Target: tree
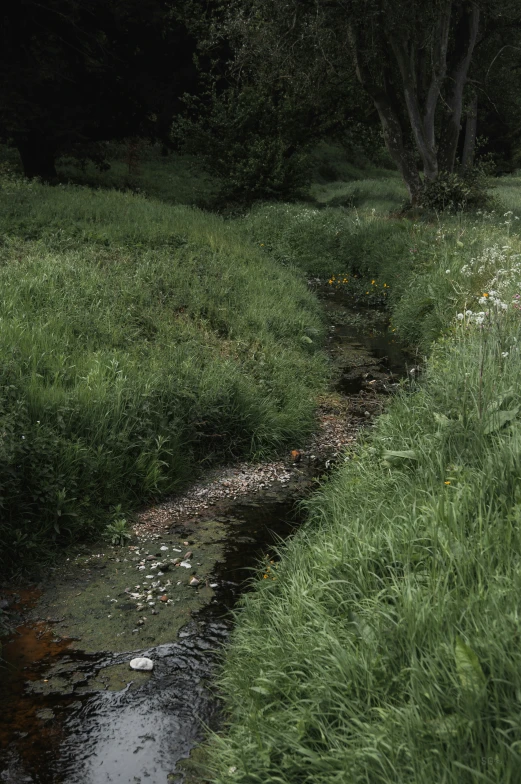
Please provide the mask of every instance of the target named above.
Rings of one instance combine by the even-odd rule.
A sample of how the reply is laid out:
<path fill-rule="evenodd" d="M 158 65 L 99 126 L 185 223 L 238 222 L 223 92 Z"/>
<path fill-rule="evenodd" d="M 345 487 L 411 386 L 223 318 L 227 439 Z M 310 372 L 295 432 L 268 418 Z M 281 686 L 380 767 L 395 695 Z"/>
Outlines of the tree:
<path fill-rule="evenodd" d="M 178 98 L 193 82 L 194 70 L 190 68 L 195 45 L 177 12 L 174 0 L 37 0 L 8 0 L 0 14 L 0 137 L 13 143 L 19 150 L 25 174 L 29 177 L 38 176 L 51 181 L 56 178 L 55 160 L 57 155 L 79 143 L 122 138 L 131 135 L 145 135 L 166 138 Z"/>
<path fill-rule="evenodd" d="M 332 80 L 352 83 L 354 74 L 378 113 L 387 149 L 406 183 L 413 205 L 420 199 L 425 183 L 432 182 L 443 172 L 453 172 L 456 166 L 470 72 L 477 44 L 500 19 L 520 17 L 517 0 L 434 0 L 430 3 L 419 0 L 247 0 L 234 0 L 226 3 L 228 8 L 223 28 L 235 45 L 235 69 L 262 80 L 279 80 L 289 85 L 291 90 L 299 89 L 318 96 Z M 466 161 L 472 160 L 472 137 L 470 123 Z"/>

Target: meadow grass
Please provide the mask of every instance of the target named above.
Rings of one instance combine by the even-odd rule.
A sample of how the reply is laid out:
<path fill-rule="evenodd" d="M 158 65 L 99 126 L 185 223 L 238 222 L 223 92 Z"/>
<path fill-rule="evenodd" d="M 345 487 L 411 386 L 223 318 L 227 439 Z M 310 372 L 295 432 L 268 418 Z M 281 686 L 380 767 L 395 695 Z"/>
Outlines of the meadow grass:
<path fill-rule="evenodd" d="M 333 782 L 459 784 L 518 782 L 521 763 L 521 657 L 518 598 L 521 579 L 521 393 L 521 310 L 521 241 L 515 214 L 506 209 L 504 213 L 443 217 L 431 222 L 410 221 L 388 231 L 405 241 L 375 253 L 368 274 L 393 273 L 388 302 L 394 323 L 411 342 L 420 341 L 429 355 L 420 382 L 409 379 L 372 430 L 345 454 L 344 464 L 308 503 L 309 516 L 303 530 L 279 549 L 278 561 L 262 568 L 242 603 L 220 677 L 228 721 L 225 731 L 211 739 L 208 777 L 216 784 L 276 782 L 283 784 L 329 784 Z M 346 225 L 344 267 L 328 271 L 348 274 L 360 260 L 349 255 L 351 236 L 383 232 L 384 217 L 326 210 L 313 214 L 304 204 L 270 218 L 267 206 L 249 215 L 257 242 L 274 225 L 274 254 L 317 274 L 333 260 L 340 265 L 332 238 Z M 519 212 L 521 200 L 514 200 L 515 183 L 504 180 L 499 190 Z M 304 246 L 311 241 L 319 261 Z"/>
<path fill-rule="evenodd" d="M 81 161 L 65 154 L 56 160 L 56 169 L 60 183 L 64 185 L 80 185 L 95 189 L 112 190 L 140 194 L 170 204 L 201 206 L 214 201 L 219 188 L 219 181 L 209 173 L 203 170 L 194 156 L 173 151 L 166 156 L 162 156 L 160 145 L 139 141 L 133 153 L 129 154 L 129 144 L 122 142 L 105 143 L 101 148 L 106 156 L 105 163 L 108 168 L 100 168 L 91 160 Z M 0 143 L 0 168 L 22 175 L 22 165 L 17 151 Z"/>
<path fill-rule="evenodd" d="M 307 289 L 302 275 L 283 268 L 247 242 L 231 222 L 186 206 L 174 206 L 133 194 L 78 186 L 51 187 L 4 176 L 0 192 L 0 300 L 1 478 L 0 568 L 4 571 L 61 543 L 99 532 L 118 505 L 125 510 L 181 488 L 206 463 L 245 456 L 260 457 L 288 448 L 314 430 L 314 396 L 324 386 L 327 370 L 320 349 L 325 330 L 319 305 Z"/>

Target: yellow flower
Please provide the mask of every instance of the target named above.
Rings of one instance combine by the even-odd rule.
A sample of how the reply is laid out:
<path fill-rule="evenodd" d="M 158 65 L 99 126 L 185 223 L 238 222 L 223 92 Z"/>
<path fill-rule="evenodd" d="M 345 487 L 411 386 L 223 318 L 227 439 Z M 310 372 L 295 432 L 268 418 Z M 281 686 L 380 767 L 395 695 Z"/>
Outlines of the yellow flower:
<path fill-rule="evenodd" d="M 452 483 L 449 481 L 445 481 L 444 483 L 445 485 L 449 485 Z"/>
<path fill-rule="evenodd" d="M 263 247 L 264 247 L 264 243 L 261 243 L 260 246 Z"/>
<path fill-rule="evenodd" d="M 264 574 L 263 577 L 263 579 L 268 579 L 268 575 L 266 574 Z"/>
<path fill-rule="evenodd" d="M 371 283 L 373 286 L 375 284 L 375 280 L 372 280 Z"/>
<path fill-rule="evenodd" d="M 489 294 L 485 292 L 484 294 L 483 292 L 483 296 L 485 297 L 489 297 Z"/>

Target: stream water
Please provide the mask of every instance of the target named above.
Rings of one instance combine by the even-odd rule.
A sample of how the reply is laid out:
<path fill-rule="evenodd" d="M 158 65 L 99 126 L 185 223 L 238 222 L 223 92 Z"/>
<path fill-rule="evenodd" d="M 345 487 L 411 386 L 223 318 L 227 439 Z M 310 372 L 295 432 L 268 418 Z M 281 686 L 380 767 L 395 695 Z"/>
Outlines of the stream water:
<path fill-rule="evenodd" d="M 51 584 L 23 592 L 3 591 L 9 597 L 12 617 L 20 612 L 20 625 L 3 646 L 0 667 L 0 782 L 44 784 L 127 784 L 196 781 L 179 762 L 186 759 L 207 728 L 219 727 L 219 703 L 212 680 L 217 660 L 230 630 L 230 612 L 260 559 L 274 558 L 273 545 L 290 535 L 303 519 L 297 502 L 309 492 L 318 469 L 316 464 L 301 469 L 299 481 L 271 493 L 269 489 L 217 507 L 202 521 L 178 526 L 138 545 L 102 553 L 79 551 L 71 562 L 63 564 Z M 331 317 L 330 353 L 337 369 L 335 386 L 338 393 L 360 407 L 361 421 L 369 398 L 390 392 L 397 376 L 403 373 L 407 358 L 383 324 L 364 312 L 355 318 L 340 299 L 331 296 L 327 304 Z M 178 551 L 193 546 L 199 573 L 206 578 L 196 590 L 178 575 L 185 571 L 175 564 L 165 576 L 175 575 L 163 589 L 171 599 L 147 603 L 147 616 L 136 625 L 136 603 L 128 601 L 130 581 L 143 580 L 144 570 L 155 568 L 151 558 Z M 136 673 L 129 669 L 129 660 L 141 654 L 154 660 L 153 673 Z"/>

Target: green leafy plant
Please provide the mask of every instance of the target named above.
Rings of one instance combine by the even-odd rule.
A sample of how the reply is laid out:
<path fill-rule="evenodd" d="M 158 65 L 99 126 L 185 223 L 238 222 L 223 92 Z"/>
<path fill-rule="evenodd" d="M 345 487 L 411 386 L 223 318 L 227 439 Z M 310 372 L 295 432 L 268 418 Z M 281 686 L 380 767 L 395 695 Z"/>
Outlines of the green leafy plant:
<path fill-rule="evenodd" d="M 493 197 L 490 193 L 490 184 L 485 174 L 479 167 L 460 172 L 441 172 L 435 180 L 424 184 L 419 206 L 431 211 L 442 212 L 458 212 L 470 209 L 491 209 L 495 206 Z"/>
<path fill-rule="evenodd" d="M 122 546 L 131 538 L 131 534 L 128 528 L 128 522 L 126 518 L 122 516 L 121 505 L 116 505 L 114 512 L 114 518 L 112 522 L 107 525 L 103 534 L 104 538 L 112 544 L 115 545 Z"/>

